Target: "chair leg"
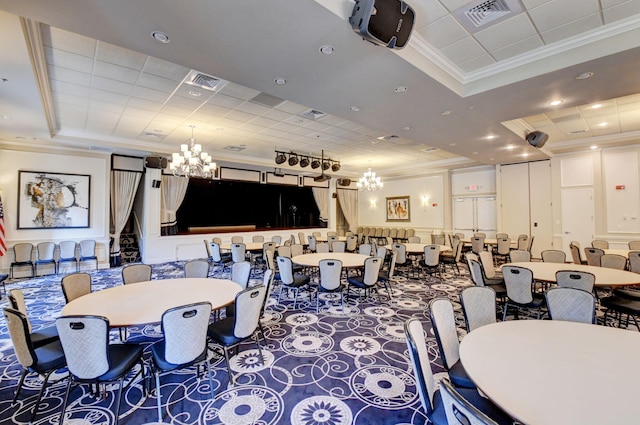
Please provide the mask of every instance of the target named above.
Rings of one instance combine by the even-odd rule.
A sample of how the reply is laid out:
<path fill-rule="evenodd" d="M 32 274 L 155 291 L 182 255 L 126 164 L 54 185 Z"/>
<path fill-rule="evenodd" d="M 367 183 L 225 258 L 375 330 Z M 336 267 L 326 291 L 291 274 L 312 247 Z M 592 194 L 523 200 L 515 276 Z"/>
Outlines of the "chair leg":
<path fill-rule="evenodd" d="M 208 359 L 205 359 L 206 366 L 208 374 L 208 379 L 209 381 L 211 396 L 213 400 L 215 397 L 215 393 L 213 384 L 212 377 L 211 367 Z"/>
<path fill-rule="evenodd" d="M 254 338 L 259 351 L 259 353 L 262 364 L 263 366 L 265 363 L 265 359 L 262 352 L 261 345 L 259 342 L 259 340 L 257 334 L 256 335 L 254 331 Z"/>
<path fill-rule="evenodd" d="M 505 321 L 506 321 L 506 320 L 508 309 L 509 304 L 507 303 L 504 304 L 503 319 L 501 320 Z"/>
<path fill-rule="evenodd" d="M 234 386 L 235 386 L 235 380 L 231 370 L 230 363 L 230 359 L 227 347 L 225 347 L 227 346 L 223 347 L 226 361 L 227 365 L 227 368 L 231 385 Z"/>
<path fill-rule="evenodd" d="M 47 383 L 50 376 L 53 372 L 53 370 L 50 371 L 44 375 L 44 381 L 38 393 L 38 394 L 32 414 L 31 418 L 31 422 L 33 422 L 34 421 L 37 414 L 38 409 Z"/>
<path fill-rule="evenodd" d="M 24 368 L 20 379 L 15 393 L 12 402 L 13 405 L 15 403 L 18 397 L 25 379 L 26 375 L 28 374 L 28 370 Z"/>
<path fill-rule="evenodd" d="M 119 423 L 119 417 L 121 401 L 122 392 L 124 384 L 124 377 L 119 378 L 119 388 L 116 403 L 116 417 L 115 415 L 116 425 L 120 424 Z"/>
<path fill-rule="evenodd" d="M 162 422 L 161 400 L 160 380 L 158 371 L 154 371 L 156 386 L 157 408 L 158 418 L 158 422 Z"/>
<path fill-rule="evenodd" d="M 60 417 L 58 423 L 63 425 L 64 421 L 64 415 L 68 401 L 69 394 L 71 389 L 72 381 L 71 377 L 69 377 L 65 394 L 61 410 Z"/>

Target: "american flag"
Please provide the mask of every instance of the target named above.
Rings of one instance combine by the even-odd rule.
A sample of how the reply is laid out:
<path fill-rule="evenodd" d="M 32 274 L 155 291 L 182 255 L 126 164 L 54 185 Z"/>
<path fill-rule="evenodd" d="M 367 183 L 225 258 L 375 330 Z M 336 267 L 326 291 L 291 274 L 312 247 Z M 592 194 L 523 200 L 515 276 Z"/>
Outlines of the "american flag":
<path fill-rule="evenodd" d="M 7 251 L 5 236 L 4 217 L 4 211 L 2 201 L 0 197 L 0 256 L 4 256 L 4 255 Z"/>

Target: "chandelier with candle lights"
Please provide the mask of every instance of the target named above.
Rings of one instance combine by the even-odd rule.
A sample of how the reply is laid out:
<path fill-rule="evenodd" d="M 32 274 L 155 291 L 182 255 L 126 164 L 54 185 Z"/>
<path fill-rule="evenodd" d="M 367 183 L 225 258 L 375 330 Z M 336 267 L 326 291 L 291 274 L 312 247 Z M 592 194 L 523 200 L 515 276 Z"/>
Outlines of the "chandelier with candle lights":
<path fill-rule="evenodd" d="M 172 160 L 170 164 L 170 169 L 175 176 L 210 178 L 216 168 L 216 163 L 212 161 L 212 157 L 207 153 L 202 151 L 202 145 L 195 143 L 194 130 L 195 126 L 190 124 L 191 132 L 190 144 L 181 144 L 180 148 L 181 152 L 172 154 Z"/>
<path fill-rule="evenodd" d="M 381 181 L 380 177 L 377 177 L 375 172 L 371 171 L 370 167 L 357 182 L 357 188 L 362 191 L 364 190 L 371 191 L 376 191 L 382 189 L 383 185 Z"/>

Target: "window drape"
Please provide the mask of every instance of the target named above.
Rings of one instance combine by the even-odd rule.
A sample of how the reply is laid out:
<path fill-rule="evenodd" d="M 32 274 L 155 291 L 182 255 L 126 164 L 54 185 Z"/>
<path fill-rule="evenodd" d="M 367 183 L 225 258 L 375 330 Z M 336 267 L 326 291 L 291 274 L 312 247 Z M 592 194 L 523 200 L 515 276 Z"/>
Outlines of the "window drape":
<path fill-rule="evenodd" d="M 337 189 L 337 194 L 341 209 L 346 220 L 349 225 L 349 230 L 353 231 L 357 228 L 358 222 L 358 191 L 352 190 L 341 189 Z"/>
<path fill-rule="evenodd" d="M 328 213 L 329 191 L 327 188 L 321 188 L 313 187 L 312 190 L 314 198 L 319 210 L 319 217 L 320 221 L 327 222 L 328 220 Z"/>
<path fill-rule="evenodd" d="M 111 170 L 111 189 L 110 193 L 111 207 L 111 219 L 114 231 L 111 236 L 113 240 L 110 251 L 110 266 L 121 266 L 120 240 L 121 233 L 129 217 L 137 190 L 141 177 L 141 173 L 127 171 Z"/>
<path fill-rule="evenodd" d="M 178 230 L 176 214 L 177 210 L 183 202 L 186 192 L 188 184 L 188 179 L 183 177 L 163 175 L 161 185 L 161 235 L 176 235 Z"/>

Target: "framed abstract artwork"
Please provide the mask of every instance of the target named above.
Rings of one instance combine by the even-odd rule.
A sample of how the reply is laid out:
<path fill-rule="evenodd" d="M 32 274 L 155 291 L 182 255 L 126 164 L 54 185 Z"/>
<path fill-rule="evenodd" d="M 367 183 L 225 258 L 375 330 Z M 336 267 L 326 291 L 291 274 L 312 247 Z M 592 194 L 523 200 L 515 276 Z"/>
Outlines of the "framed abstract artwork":
<path fill-rule="evenodd" d="M 410 221 L 410 196 L 400 196 L 398 197 L 386 197 L 386 221 L 390 222 L 399 221 Z"/>
<path fill-rule="evenodd" d="M 91 225 L 89 221 L 90 213 L 90 175 L 42 172 L 34 171 L 19 171 L 18 229 L 72 228 L 87 228 Z"/>

